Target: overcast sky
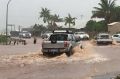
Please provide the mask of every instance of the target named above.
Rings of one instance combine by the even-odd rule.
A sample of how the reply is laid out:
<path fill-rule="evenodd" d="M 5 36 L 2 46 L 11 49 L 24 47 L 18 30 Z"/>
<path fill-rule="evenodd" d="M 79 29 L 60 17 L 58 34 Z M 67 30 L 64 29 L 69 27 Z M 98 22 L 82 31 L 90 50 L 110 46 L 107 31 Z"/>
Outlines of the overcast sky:
<path fill-rule="evenodd" d="M 9 17 L 8 21 L 10 21 L 7 23 L 11 24 L 15 24 L 17 29 L 17 25 L 18 27 L 19 25 L 24 27 L 28 27 L 35 24 L 35 23 L 40 24 L 43 22 L 37 18 L 39 17 L 39 12 L 41 11 L 41 7 L 50 9 L 52 14 L 54 14 L 55 13 L 60 15 L 60 17 L 64 17 L 68 15 L 69 12 L 72 16 L 79 18 L 78 19 L 76 23 L 76 26 L 77 28 L 84 27 L 87 21 L 90 20 L 91 15 L 92 15 L 91 11 L 93 10 L 93 7 L 97 6 L 100 0 L 12 0 L 9 5 Z M 6 7 L 8 0 L 0 0 L 0 30 L 6 29 L 5 28 L 5 21 L 6 16 L 4 15 L 6 15 L 5 11 L 6 13 Z M 116 4 L 119 5 L 120 5 L 120 0 L 117 0 Z M 81 16 L 81 15 L 83 15 L 82 19 Z"/>

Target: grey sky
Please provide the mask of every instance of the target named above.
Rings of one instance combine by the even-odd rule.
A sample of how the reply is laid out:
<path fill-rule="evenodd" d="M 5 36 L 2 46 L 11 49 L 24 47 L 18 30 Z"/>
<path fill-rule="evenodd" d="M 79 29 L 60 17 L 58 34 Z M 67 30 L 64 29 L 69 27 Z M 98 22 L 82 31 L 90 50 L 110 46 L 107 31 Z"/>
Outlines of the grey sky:
<path fill-rule="evenodd" d="M 91 12 L 93 9 L 93 7 L 97 6 L 97 5 L 100 0 L 12 0 L 10 4 L 9 5 L 9 22 L 7 23 L 11 24 L 15 24 L 17 28 L 18 24 L 19 25 L 26 27 L 30 26 L 36 23 L 42 24 L 41 23 L 43 22 L 39 20 L 38 21 L 39 12 L 41 11 L 41 7 L 50 9 L 53 14 L 55 13 L 60 15 L 60 17 L 68 16 L 66 15 L 69 13 L 73 16 L 78 18 L 78 20 L 76 26 L 76 27 L 80 28 L 78 27 L 84 27 L 86 22 L 87 21 L 89 20 L 91 16 Z M 5 17 L 6 13 L 5 15 L 6 9 L 6 5 L 8 1 L 9 0 L 0 0 L 0 30 L 6 29 L 5 28 L 5 21 L 6 15 Z M 120 5 L 120 0 L 117 0 L 117 5 Z M 80 15 L 83 15 L 83 18 L 81 19 Z"/>

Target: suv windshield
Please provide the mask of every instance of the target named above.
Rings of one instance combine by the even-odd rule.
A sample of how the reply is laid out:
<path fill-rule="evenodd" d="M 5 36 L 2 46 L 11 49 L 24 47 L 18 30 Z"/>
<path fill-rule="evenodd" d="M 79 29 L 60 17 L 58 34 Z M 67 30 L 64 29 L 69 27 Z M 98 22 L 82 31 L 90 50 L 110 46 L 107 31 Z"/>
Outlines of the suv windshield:
<path fill-rule="evenodd" d="M 109 39 L 109 35 L 101 35 L 100 38 L 103 39 Z"/>
<path fill-rule="evenodd" d="M 119 37 L 119 35 L 115 35 L 112 37 Z"/>
<path fill-rule="evenodd" d="M 68 36 L 67 34 L 54 34 L 52 35 L 51 35 L 49 39 L 50 41 L 53 40 L 62 41 L 66 41 Z"/>

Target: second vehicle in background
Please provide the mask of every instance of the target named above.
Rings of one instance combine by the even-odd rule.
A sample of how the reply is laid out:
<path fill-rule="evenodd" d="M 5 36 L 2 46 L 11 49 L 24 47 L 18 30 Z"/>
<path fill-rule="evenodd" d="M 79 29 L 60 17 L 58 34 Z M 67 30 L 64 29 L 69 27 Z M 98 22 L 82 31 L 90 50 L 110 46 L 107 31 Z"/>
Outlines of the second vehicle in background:
<path fill-rule="evenodd" d="M 75 32 L 74 35 L 76 39 L 76 40 L 80 41 L 81 40 L 89 40 L 89 35 L 87 33 L 83 32 Z"/>
<path fill-rule="evenodd" d="M 107 33 L 99 33 L 97 36 L 97 41 L 96 39 L 97 44 L 112 44 L 113 41 L 111 36 Z"/>
<path fill-rule="evenodd" d="M 23 31 L 19 33 L 19 38 L 31 38 L 31 36 L 32 36 L 30 32 L 26 31 Z"/>
<path fill-rule="evenodd" d="M 112 39 L 119 43 L 120 43 L 120 34 L 114 34 L 112 37 Z"/>

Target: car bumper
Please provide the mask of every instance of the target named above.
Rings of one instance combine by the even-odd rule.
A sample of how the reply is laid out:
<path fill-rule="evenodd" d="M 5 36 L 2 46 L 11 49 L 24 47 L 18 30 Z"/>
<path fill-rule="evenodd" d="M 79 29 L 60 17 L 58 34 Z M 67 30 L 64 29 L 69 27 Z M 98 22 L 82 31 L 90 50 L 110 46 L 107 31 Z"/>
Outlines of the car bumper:
<path fill-rule="evenodd" d="M 98 44 L 107 44 L 112 43 L 112 41 L 97 41 Z"/>
<path fill-rule="evenodd" d="M 68 51 L 68 49 L 66 48 L 52 48 L 54 49 L 50 48 L 46 48 L 42 49 L 42 52 L 50 53 L 54 53 L 52 52 L 57 53 L 63 53 Z"/>

